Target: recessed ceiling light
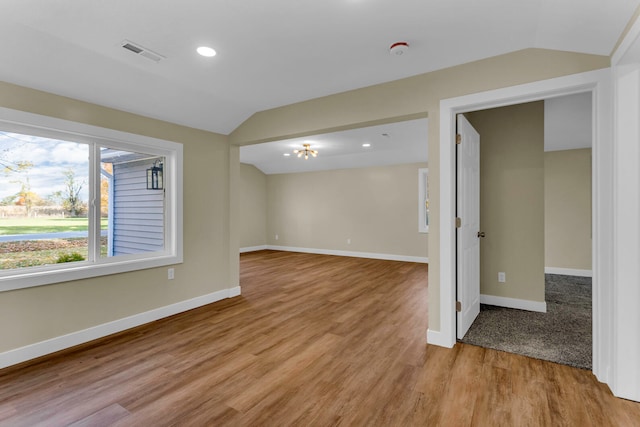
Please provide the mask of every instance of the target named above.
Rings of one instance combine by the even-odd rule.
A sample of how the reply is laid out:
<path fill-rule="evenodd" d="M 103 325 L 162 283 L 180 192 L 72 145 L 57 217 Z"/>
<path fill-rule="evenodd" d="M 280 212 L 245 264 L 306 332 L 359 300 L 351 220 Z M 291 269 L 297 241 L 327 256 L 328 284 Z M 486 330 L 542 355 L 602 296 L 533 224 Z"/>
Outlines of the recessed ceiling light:
<path fill-rule="evenodd" d="M 284 153 L 283 156 L 288 157 L 290 156 L 290 153 Z"/>
<path fill-rule="evenodd" d="M 366 143 L 362 144 L 362 147 L 371 147 L 371 144 L 369 143 Z"/>
<path fill-rule="evenodd" d="M 205 46 L 202 46 L 197 48 L 197 52 L 202 56 L 208 57 L 212 57 L 216 55 L 216 51 L 213 49 L 209 47 Z"/>

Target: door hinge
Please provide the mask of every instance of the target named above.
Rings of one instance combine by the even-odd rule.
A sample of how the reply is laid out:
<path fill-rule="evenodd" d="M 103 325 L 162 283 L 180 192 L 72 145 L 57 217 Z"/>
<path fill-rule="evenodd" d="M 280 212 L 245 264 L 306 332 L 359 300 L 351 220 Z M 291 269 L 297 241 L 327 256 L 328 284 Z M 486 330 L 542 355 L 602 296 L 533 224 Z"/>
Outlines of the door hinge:
<path fill-rule="evenodd" d="M 462 138 L 461 134 L 456 134 L 456 144 L 461 144 L 462 140 Z"/>
<path fill-rule="evenodd" d="M 455 222 L 455 224 L 456 228 L 461 228 L 461 219 L 460 217 L 456 217 Z"/>
<path fill-rule="evenodd" d="M 462 303 L 460 301 L 456 301 L 456 311 L 458 312 L 462 312 Z"/>

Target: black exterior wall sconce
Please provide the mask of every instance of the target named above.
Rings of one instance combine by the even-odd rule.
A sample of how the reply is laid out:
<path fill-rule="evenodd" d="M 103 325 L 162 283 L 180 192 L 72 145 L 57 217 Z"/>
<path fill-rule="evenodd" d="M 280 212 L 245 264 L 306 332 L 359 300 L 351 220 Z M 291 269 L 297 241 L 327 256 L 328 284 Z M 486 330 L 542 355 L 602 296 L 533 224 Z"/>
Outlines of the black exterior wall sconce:
<path fill-rule="evenodd" d="M 162 161 L 155 161 L 152 167 L 146 170 L 147 182 L 147 190 L 163 190 L 163 165 Z"/>

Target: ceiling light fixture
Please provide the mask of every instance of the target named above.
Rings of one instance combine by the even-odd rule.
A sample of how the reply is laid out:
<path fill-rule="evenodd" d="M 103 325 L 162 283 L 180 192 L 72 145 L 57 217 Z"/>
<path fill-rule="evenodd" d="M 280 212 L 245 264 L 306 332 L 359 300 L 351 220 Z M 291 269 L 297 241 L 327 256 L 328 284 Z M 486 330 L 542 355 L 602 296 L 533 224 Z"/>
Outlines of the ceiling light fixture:
<path fill-rule="evenodd" d="M 284 153 L 283 156 L 288 157 L 290 156 L 290 153 Z"/>
<path fill-rule="evenodd" d="M 407 42 L 396 42 L 391 45 L 389 49 L 390 54 L 393 55 L 400 56 L 404 54 L 408 51 L 409 45 Z"/>
<path fill-rule="evenodd" d="M 205 57 L 212 57 L 216 55 L 216 51 L 213 49 L 209 47 L 205 46 L 202 46 L 197 48 L 197 53 Z"/>
<path fill-rule="evenodd" d="M 363 147 L 367 148 L 372 146 L 371 145 L 370 143 L 363 143 L 362 146 Z"/>
<path fill-rule="evenodd" d="M 297 154 L 297 157 L 301 158 L 304 154 L 305 161 L 306 160 L 308 159 L 310 154 L 314 157 L 317 157 L 318 151 L 316 150 L 312 150 L 310 146 L 310 144 L 303 144 L 303 149 L 301 150 L 294 150 L 293 153 Z"/>

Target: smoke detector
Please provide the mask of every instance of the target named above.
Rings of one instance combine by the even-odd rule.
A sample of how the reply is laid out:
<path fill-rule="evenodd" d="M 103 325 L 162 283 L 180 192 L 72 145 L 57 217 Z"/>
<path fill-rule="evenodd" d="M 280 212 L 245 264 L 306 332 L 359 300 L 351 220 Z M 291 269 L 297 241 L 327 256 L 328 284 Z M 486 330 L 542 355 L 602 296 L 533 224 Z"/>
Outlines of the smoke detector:
<path fill-rule="evenodd" d="M 391 45 L 389 49 L 390 54 L 400 56 L 404 54 L 408 51 L 409 45 L 407 42 L 396 42 Z"/>
<path fill-rule="evenodd" d="M 122 47 L 138 55 L 142 56 L 155 62 L 158 62 L 163 59 L 167 59 L 165 57 L 148 49 L 143 47 L 140 45 L 130 41 L 124 40 L 121 44 Z"/>

